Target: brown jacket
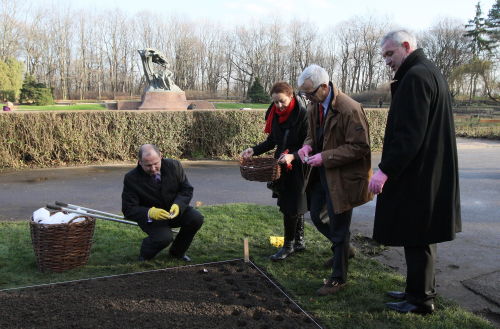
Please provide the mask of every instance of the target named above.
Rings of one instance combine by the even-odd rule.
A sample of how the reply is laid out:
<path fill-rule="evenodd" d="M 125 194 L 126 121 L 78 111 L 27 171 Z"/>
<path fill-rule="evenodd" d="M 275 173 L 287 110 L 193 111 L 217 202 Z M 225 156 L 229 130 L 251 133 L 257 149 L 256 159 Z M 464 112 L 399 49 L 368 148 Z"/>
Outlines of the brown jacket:
<path fill-rule="evenodd" d="M 368 183 L 372 174 L 369 129 L 367 118 L 361 105 L 339 90 L 330 83 L 330 87 L 334 92 L 325 122 L 323 140 L 322 157 L 331 198 L 334 206 L 335 213 L 341 213 L 363 204 L 373 199 L 373 195 L 368 192 Z M 308 107 L 308 135 L 303 144 L 309 144 L 315 151 L 316 129 L 318 118 L 318 104 L 310 103 Z M 309 182 L 309 175 L 306 179 L 306 187 Z"/>

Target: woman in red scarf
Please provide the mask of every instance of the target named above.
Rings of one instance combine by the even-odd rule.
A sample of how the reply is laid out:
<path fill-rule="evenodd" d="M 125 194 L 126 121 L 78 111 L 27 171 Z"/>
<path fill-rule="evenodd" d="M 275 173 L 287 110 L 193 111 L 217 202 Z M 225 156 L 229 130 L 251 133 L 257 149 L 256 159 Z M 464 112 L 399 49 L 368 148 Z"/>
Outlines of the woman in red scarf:
<path fill-rule="evenodd" d="M 278 199 L 277 203 L 284 217 L 284 246 L 275 254 L 270 257 L 273 261 L 283 260 L 294 252 L 305 250 L 304 235 L 304 219 L 303 215 L 307 210 L 307 203 L 305 193 L 303 193 L 304 180 L 302 163 L 296 152 L 301 148 L 307 133 L 306 103 L 304 99 L 294 94 L 292 86 L 285 82 L 278 82 L 273 85 L 270 93 L 273 101 L 266 113 L 266 123 L 264 131 L 268 136 L 266 140 L 259 144 L 245 150 L 241 153 L 242 157 L 256 156 L 275 149 L 274 156 L 282 165 L 281 178 L 273 182 L 273 197 Z"/>

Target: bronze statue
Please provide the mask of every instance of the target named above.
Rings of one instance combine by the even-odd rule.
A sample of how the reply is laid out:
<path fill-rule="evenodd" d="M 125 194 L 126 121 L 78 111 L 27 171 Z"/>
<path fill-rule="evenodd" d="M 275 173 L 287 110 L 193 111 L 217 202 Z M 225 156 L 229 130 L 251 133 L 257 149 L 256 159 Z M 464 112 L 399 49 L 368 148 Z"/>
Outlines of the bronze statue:
<path fill-rule="evenodd" d="M 149 86 L 146 91 L 171 91 L 178 92 L 183 91 L 173 82 L 173 73 L 169 69 L 169 65 L 164 55 L 158 50 L 150 48 L 139 50 L 138 51 L 141 57 L 146 78 L 149 84 Z"/>

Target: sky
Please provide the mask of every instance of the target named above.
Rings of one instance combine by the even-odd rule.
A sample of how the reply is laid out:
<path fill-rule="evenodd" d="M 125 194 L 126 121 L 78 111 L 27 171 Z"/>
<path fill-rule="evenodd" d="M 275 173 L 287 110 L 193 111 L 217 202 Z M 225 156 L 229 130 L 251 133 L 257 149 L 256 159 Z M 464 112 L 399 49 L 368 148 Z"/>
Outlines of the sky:
<path fill-rule="evenodd" d="M 58 5 L 67 6 L 70 2 L 70 8 L 77 9 L 94 9 L 98 11 L 119 8 L 131 14 L 147 10 L 155 13 L 168 15 L 173 14 L 185 17 L 192 21 L 207 19 L 223 24 L 234 25 L 239 25 L 262 18 L 278 17 L 282 21 L 287 22 L 295 18 L 305 21 L 311 21 L 321 29 L 329 26 L 333 26 L 356 16 L 367 18 L 372 17 L 383 21 L 387 21 L 394 27 L 403 27 L 417 32 L 428 29 L 441 19 L 445 17 L 453 18 L 465 24 L 475 16 L 475 6 L 478 0 L 309 0 L 180 0 L 70 0 L 28 0 L 25 2 L 37 5 L 51 3 Z M 482 10 L 485 17 L 496 0 L 480 0 Z"/>

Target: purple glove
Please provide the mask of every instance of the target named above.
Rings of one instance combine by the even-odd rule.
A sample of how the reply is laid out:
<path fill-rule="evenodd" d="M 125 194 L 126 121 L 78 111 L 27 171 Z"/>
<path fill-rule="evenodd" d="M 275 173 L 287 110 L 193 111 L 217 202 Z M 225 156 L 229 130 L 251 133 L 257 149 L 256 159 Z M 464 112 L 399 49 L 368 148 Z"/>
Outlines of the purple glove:
<path fill-rule="evenodd" d="M 307 157 L 312 150 L 312 148 L 311 146 L 306 144 L 305 146 L 304 144 L 302 148 L 298 150 L 298 154 L 300 158 L 303 163 L 306 163 L 306 160 L 305 162 L 304 157 Z"/>
<path fill-rule="evenodd" d="M 377 194 L 381 193 L 384 185 L 388 178 L 388 176 L 382 172 L 383 171 L 379 169 L 371 178 L 369 183 L 368 188 L 371 193 Z"/>
<path fill-rule="evenodd" d="M 323 165 L 323 160 L 321 154 L 322 153 L 318 153 L 308 158 L 307 164 L 308 164 L 313 167 L 319 167 Z"/>

